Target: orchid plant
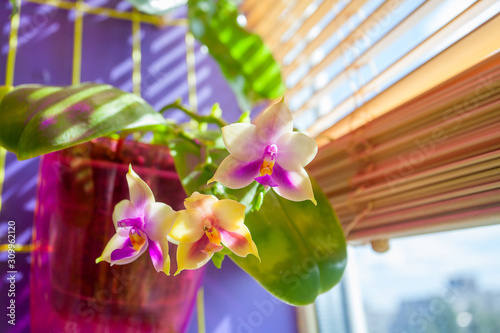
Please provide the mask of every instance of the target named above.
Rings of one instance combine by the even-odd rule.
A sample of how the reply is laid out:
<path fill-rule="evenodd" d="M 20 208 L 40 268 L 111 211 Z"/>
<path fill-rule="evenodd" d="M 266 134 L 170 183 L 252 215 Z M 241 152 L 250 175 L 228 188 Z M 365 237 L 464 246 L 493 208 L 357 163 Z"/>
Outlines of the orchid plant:
<path fill-rule="evenodd" d="M 148 251 L 155 270 L 170 275 L 169 242 L 177 245 L 177 270 L 173 275 L 182 275 L 183 270 L 197 269 L 212 261 L 219 269 L 226 255 L 272 294 L 291 305 L 312 304 L 318 295 L 332 288 L 341 278 L 346 262 L 346 243 L 339 223 L 326 196 L 304 169 L 316 155 L 318 150 L 315 139 L 294 130 L 292 114 L 283 99 L 261 113 L 258 121 L 251 124 L 248 111 L 234 124 L 226 124 L 216 104 L 209 115 L 199 115 L 176 101 L 157 112 L 141 97 L 104 84 L 84 83 L 67 87 L 28 85 L 0 87 L 0 146 L 16 154 L 19 159 L 26 159 L 63 149 L 104 136 L 137 140 L 169 147 L 177 172 L 185 191 L 185 210 L 175 211 L 164 203 L 156 202 L 154 194 L 131 165 L 126 176 L 129 189 L 129 199 L 118 202 L 111 216 L 116 232 L 96 260 L 97 264 L 127 265 Z M 284 95 L 284 85 L 278 65 L 259 37 L 247 31 L 237 24 L 238 10 L 231 1 L 188 0 L 189 31 L 200 41 L 204 43 L 221 68 L 235 94 L 241 109 L 246 110 L 257 100 L 278 98 Z M 181 110 L 193 120 L 188 124 L 179 124 L 167 118 L 170 109 Z M 152 5 L 158 2 L 128 0 L 140 9 L 147 8 L 153 14 L 161 10 Z M 259 50 L 253 59 L 237 47 Z M 220 38 L 224 31 L 229 32 L 239 43 Z M 207 129 L 208 124 L 219 128 Z"/>
<path fill-rule="evenodd" d="M 213 195 L 206 195 L 195 192 L 185 200 L 185 210 L 174 212 L 167 204 L 154 202 L 154 196 L 147 184 L 130 167 L 127 178 L 131 200 L 123 200 L 117 204 L 113 213 L 113 220 L 117 232 L 110 241 L 96 262 L 106 261 L 112 264 L 127 264 L 139 257 L 149 245 L 149 252 L 155 268 L 169 275 L 170 260 L 168 254 L 168 237 L 178 245 L 177 256 L 178 274 L 185 269 L 198 269 L 207 263 L 215 253 L 222 251 L 225 247 L 232 253 L 243 258 L 250 254 L 261 260 L 249 230 L 244 224 L 246 206 L 236 201 L 229 199 L 220 200 Z M 283 100 L 264 111 L 261 116 L 257 125 L 245 123 L 237 123 L 222 127 L 222 135 L 225 146 L 230 153 L 219 166 L 214 176 L 208 183 L 217 181 L 229 188 L 242 188 L 248 186 L 255 179 L 266 190 L 270 187 L 287 199 L 295 201 L 310 200 L 316 205 L 310 180 L 304 168 L 316 155 L 317 147 L 315 140 L 302 133 L 293 132 L 293 120 L 292 115 Z"/>
<path fill-rule="evenodd" d="M 346 257 L 345 240 L 339 224 L 326 197 L 304 169 L 317 153 L 316 141 L 305 134 L 293 130 L 293 117 L 284 100 L 265 109 L 255 124 L 249 122 L 248 114 L 243 114 L 238 123 L 228 124 L 221 118 L 220 108 L 215 106 L 210 115 L 200 116 L 177 102 L 163 108 L 162 113 L 174 109 L 182 110 L 197 122 L 190 128 L 167 120 L 141 98 L 106 85 L 87 83 L 66 88 L 29 85 L 0 89 L 0 145 L 17 154 L 18 158 L 25 159 L 55 151 L 119 131 L 121 137 L 145 137 L 130 134 L 153 132 L 151 143 L 168 145 L 174 158 L 176 169 L 186 193 L 185 210 L 175 211 L 167 205 L 156 201 L 150 188 L 131 167 L 127 176 L 130 199 L 119 202 L 113 211 L 112 218 L 116 232 L 96 261 L 119 265 L 130 263 L 148 251 L 155 270 L 170 274 L 169 242 L 178 245 L 175 276 L 184 270 L 197 269 L 211 261 L 219 268 L 227 255 L 274 295 L 286 302 L 298 305 L 311 303 L 317 295 L 328 290 L 339 281 L 345 266 Z M 79 126 L 73 126 L 73 110 L 78 110 Z M 206 123 L 216 124 L 220 129 L 206 130 Z"/>

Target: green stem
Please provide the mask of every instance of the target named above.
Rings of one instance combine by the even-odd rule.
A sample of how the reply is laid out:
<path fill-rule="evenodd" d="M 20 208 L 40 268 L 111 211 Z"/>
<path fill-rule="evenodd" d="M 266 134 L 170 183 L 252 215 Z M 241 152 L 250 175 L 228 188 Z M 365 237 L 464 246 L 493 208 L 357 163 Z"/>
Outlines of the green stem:
<path fill-rule="evenodd" d="M 228 125 L 225 121 L 212 115 L 205 115 L 207 116 L 200 115 L 188 109 L 184 106 L 178 101 L 175 102 L 164 107 L 160 110 L 160 113 L 164 113 L 166 111 L 170 109 L 176 109 L 180 110 L 190 117 L 192 119 L 200 123 L 210 123 L 215 124 L 221 128 L 227 125 Z"/>

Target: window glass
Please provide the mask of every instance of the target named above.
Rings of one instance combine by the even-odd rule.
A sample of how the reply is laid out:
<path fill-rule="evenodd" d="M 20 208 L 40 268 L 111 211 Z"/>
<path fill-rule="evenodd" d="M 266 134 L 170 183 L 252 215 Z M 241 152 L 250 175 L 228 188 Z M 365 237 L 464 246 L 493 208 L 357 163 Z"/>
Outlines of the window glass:
<path fill-rule="evenodd" d="M 357 278 L 365 313 L 368 333 L 409 333 L 500 332 L 500 226 L 485 227 L 411 237 L 391 240 L 389 251 L 383 254 L 375 253 L 370 246 L 356 246 L 351 253 L 351 264 L 356 265 Z"/>

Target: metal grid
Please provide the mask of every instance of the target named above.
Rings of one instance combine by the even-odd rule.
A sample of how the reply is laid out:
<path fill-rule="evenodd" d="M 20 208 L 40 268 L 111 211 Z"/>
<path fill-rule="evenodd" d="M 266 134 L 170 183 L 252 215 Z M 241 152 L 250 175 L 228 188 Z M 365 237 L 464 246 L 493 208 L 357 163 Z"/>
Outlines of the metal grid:
<path fill-rule="evenodd" d="M 133 93 L 141 96 L 141 57 L 141 24 L 150 24 L 158 27 L 189 26 L 186 18 L 170 18 L 166 16 L 156 16 L 143 14 L 135 9 L 128 11 L 120 11 L 110 8 L 87 5 L 83 0 L 69 1 L 57 0 L 20 0 L 19 5 L 19 11 L 11 17 L 9 41 L 9 50 L 7 58 L 5 84 L 7 86 L 13 86 L 15 73 L 15 63 L 18 44 L 18 33 L 23 2 L 51 6 L 61 9 L 75 12 L 73 47 L 72 74 L 71 79 L 72 84 L 79 84 L 81 76 L 82 50 L 82 38 L 84 29 L 83 22 L 84 15 L 89 14 L 128 21 L 131 23 L 132 35 L 132 51 L 131 56 L 133 63 L 132 75 Z M 194 38 L 190 32 L 186 30 L 185 38 L 186 50 L 187 77 L 189 105 L 190 109 L 196 111 L 197 109 L 195 58 L 195 46 Z M 0 211 L 2 207 L 2 196 L 5 173 L 6 150 L 0 146 Z M 31 252 L 32 244 L 21 245 L 16 243 L 16 252 Z M 0 244 L 0 253 L 8 250 L 8 244 Z"/>
<path fill-rule="evenodd" d="M 187 27 L 188 23 L 186 18 L 172 18 L 147 15 L 141 13 L 135 9 L 129 12 L 119 11 L 109 8 L 91 6 L 80 0 L 74 2 L 59 0 L 20 0 L 19 5 L 19 12 L 12 16 L 11 20 L 5 82 L 5 86 L 13 86 L 15 71 L 15 62 L 18 44 L 18 32 L 20 21 L 20 13 L 22 9 L 22 2 L 53 6 L 65 10 L 75 11 L 72 72 L 72 84 L 79 84 L 81 77 L 83 22 L 84 15 L 89 14 L 98 15 L 123 20 L 130 21 L 132 32 L 132 56 L 133 68 L 132 73 L 133 93 L 141 96 L 141 61 L 142 57 L 141 48 L 141 23 L 150 24 L 158 27 L 179 26 Z M 189 107 L 196 112 L 198 108 L 197 101 L 195 59 L 195 39 L 187 29 L 185 36 L 186 52 L 187 76 Z M 199 290 L 197 302 L 198 332 L 205 332 L 203 288 Z M 0 211 L 2 207 L 2 196 L 5 173 L 6 150 L 0 147 Z M 34 244 L 16 244 L 15 249 L 18 253 L 28 253 L 32 251 Z M 0 252 L 8 251 L 8 244 L 0 244 Z"/>

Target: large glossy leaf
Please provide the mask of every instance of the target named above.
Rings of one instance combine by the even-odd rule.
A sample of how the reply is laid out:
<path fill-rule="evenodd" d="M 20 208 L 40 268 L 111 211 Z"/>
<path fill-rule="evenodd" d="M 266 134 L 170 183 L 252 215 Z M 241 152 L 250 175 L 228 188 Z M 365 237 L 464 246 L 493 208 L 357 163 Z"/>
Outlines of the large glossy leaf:
<path fill-rule="evenodd" d="M 238 11 L 234 1 L 228 0 L 188 0 L 188 14 L 190 30 L 197 39 L 207 47 L 209 52 L 218 63 L 223 73 L 234 92 L 243 111 L 249 110 L 252 103 L 262 99 L 281 97 L 285 92 L 285 85 L 282 79 L 280 66 L 273 57 L 270 50 L 258 35 L 248 32 L 237 23 Z"/>
<path fill-rule="evenodd" d="M 140 11 L 152 15 L 162 15 L 175 8 L 186 3 L 188 0 L 126 0 L 129 2 L 136 8 Z"/>
<path fill-rule="evenodd" d="M 311 201 L 295 202 L 279 197 L 273 190 L 267 193 L 261 209 L 257 212 L 252 212 L 247 215 L 245 224 L 249 227 L 260 254 L 262 263 L 252 256 L 243 259 L 234 255 L 230 256 L 239 266 L 252 276 L 265 288 L 277 297 L 288 303 L 295 305 L 303 305 L 312 303 L 318 295 L 329 290 L 338 283 L 343 273 L 346 262 L 346 245 L 342 230 L 328 200 L 317 184 L 313 182 L 314 195 L 319 205 L 315 206 Z"/>
<path fill-rule="evenodd" d="M 259 212 L 251 212 L 247 209 L 246 223 L 258 248 L 262 263 L 252 256 L 245 258 L 231 255 L 232 259 L 271 293 L 285 302 L 295 305 L 303 305 L 312 303 L 318 295 L 332 288 L 341 278 L 346 262 L 346 245 L 342 230 L 328 200 L 317 184 L 312 182 L 318 206 L 314 206 L 310 201 L 294 202 L 279 197 L 272 190 L 268 192 Z M 214 174 L 203 169 L 194 171 L 195 166 L 201 161 L 201 153 L 199 147 L 189 141 L 181 139 L 171 143 L 171 149 L 179 175 L 188 194 L 202 187 Z M 255 191 L 255 187 L 229 192 L 245 204 L 249 204 Z M 219 160 L 228 154 L 226 152 L 218 157 Z"/>
<path fill-rule="evenodd" d="M 35 85 L 25 85 L 19 86 L 4 96 L 0 103 L 0 145 L 17 154 L 18 159 L 26 159 L 61 149 L 118 131 L 147 127 L 165 123 L 165 119 L 141 98 L 133 94 L 124 92 L 109 85 L 87 83 L 68 87 L 54 87 Z"/>

